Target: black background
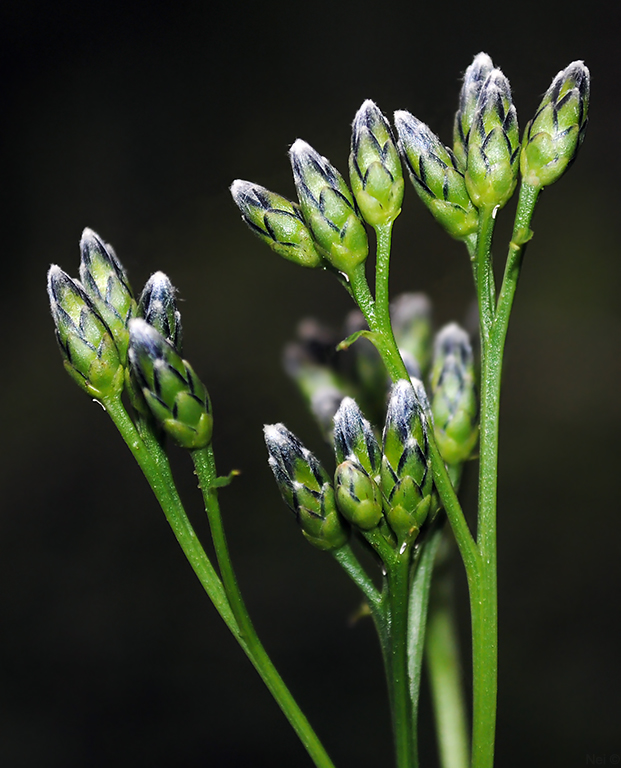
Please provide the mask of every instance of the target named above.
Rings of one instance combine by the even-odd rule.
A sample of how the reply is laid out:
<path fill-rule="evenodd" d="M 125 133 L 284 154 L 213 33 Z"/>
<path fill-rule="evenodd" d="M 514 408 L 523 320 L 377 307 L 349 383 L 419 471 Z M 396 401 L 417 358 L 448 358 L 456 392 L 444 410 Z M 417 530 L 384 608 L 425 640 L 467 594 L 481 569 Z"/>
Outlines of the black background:
<path fill-rule="evenodd" d="M 620 407 L 619 304 L 619 11 L 600 4 L 473 4 L 361 3 L 267 4 L 24 2 L 0 10 L 0 84 L 2 124 L 2 458 L 0 474 L 0 764 L 9 768 L 100 766 L 305 766 L 311 762 L 196 582 L 143 479 L 103 411 L 78 391 L 62 371 L 43 285 L 50 262 L 77 276 L 80 232 L 88 225 L 114 244 L 137 291 L 156 268 L 168 273 L 182 297 L 186 354 L 210 389 L 216 415 L 215 447 L 221 472 L 237 466 L 244 473 L 221 495 L 231 547 L 249 608 L 270 653 L 339 767 L 391 765 L 392 747 L 379 652 L 370 623 L 348 624 L 359 597 L 333 560 L 306 545 L 282 505 L 265 461 L 261 424 L 282 420 L 327 462 L 331 461 L 280 366 L 281 349 L 303 316 L 339 323 L 351 305 L 336 280 L 286 264 L 248 233 L 226 191 L 234 177 L 250 179 L 291 197 L 293 190 L 286 150 L 300 136 L 345 172 L 351 120 L 364 98 L 373 98 L 387 115 L 404 107 L 449 141 L 461 74 L 478 50 L 486 50 L 509 78 L 522 127 L 557 71 L 579 57 L 592 69 L 591 125 L 575 168 L 540 200 L 512 322 L 504 384 L 500 484 L 500 678 L 497 765 L 572 766 L 621 754 L 621 619 L 621 519 L 618 497 Z M 464 319 L 473 296 L 465 253 L 436 226 L 407 185 L 404 212 L 396 225 L 392 290 L 427 290 L 435 302 L 437 324 Z M 180 488 L 200 532 L 207 533 L 188 459 L 173 451 Z M 425 697 L 422 716 L 423 766 L 434 766 L 432 725 Z M 457 567 L 464 646 L 468 643 L 468 616 L 461 568 Z M 512 205 L 500 217 L 495 251 L 503 256 Z M 472 502 L 472 476 L 465 495 Z"/>

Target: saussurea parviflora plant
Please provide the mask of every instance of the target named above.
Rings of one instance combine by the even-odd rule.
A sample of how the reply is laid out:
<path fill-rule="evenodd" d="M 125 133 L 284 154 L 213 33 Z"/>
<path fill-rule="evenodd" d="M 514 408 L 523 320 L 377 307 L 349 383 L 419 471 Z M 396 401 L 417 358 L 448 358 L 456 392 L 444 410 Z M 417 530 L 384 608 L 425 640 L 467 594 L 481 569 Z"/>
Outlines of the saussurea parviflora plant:
<path fill-rule="evenodd" d="M 237 179 L 230 189 L 247 225 L 277 253 L 301 266 L 333 273 L 359 308 L 347 321 L 347 338 L 339 343 L 315 323 L 307 323 L 298 342 L 286 349 L 286 369 L 299 385 L 326 440 L 335 446 L 335 471 L 328 470 L 282 423 L 264 427 L 269 464 L 283 498 L 310 544 L 335 558 L 360 589 L 378 633 L 386 674 L 398 768 L 417 767 L 417 716 L 422 663 L 427 662 L 443 768 L 492 768 L 494 756 L 497 680 L 497 588 L 496 517 L 499 399 L 505 337 L 535 205 L 542 189 L 558 180 L 575 159 L 587 125 L 590 73 L 580 60 L 557 74 L 521 138 L 508 80 L 485 53 L 479 53 L 465 73 L 450 149 L 423 123 L 406 111 L 395 112 L 396 141 L 389 123 L 373 101 L 366 101 L 354 117 L 348 183 L 329 161 L 300 139 L 289 150 L 298 201 L 293 202 L 256 184 Z M 67 371 L 85 392 L 104 406 L 143 471 L 195 573 L 220 614 L 291 723 L 317 767 L 334 765 L 267 655 L 248 615 L 234 574 L 220 514 L 218 491 L 232 479 L 217 475 L 212 446 L 213 414 L 207 389 L 181 354 L 181 324 L 173 286 L 162 272 L 153 273 L 136 302 L 125 271 L 111 246 L 87 228 L 81 239 L 80 282 L 53 265 L 48 272 L 48 289 L 57 338 Z M 408 293 L 390 303 L 388 286 L 392 226 L 401 212 L 404 189 L 403 166 L 423 203 L 449 235 L 464 243 L 472 268 L 479 313 L 480 359 L 476 364 L 469 335 L 454 322 L 433 335 L 429 299 Z M 466 573 L 471 601 L 473 708 L 468 716 L 461 686 L 455 625 L 443 586 L 442 540 L 452 530 Z M 165 446 L 171 442 L 190 451 L 203 495 L 218 565 L 215 569 L 193 530 L 173 479 Z M 519 198 L 500 289 L 496 287 L 491 248 L 495 220 L 519 184 Z M 464 463 L 478 456 L 478 508 L 474 532 L 467 523 L 457 495 Z M 374 295 L 367 282 L 370 226 L 376 234 Z M 352 348 L 349 368 L 340 365 L 337 351 Z"/>

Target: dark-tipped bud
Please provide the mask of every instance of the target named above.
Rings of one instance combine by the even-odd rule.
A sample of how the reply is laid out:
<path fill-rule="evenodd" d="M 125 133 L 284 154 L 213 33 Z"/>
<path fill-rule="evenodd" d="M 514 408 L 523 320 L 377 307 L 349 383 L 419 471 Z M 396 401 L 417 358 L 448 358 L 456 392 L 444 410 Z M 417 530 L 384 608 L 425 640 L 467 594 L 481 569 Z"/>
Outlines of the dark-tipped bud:
<path fill-rule="evenodd" d="M 251 230 L 272 248 L 279 255 L 302 266 L 311 268 L 321 266 L 323 261 L 317 250 L 309 229 L 306 224 L 299 206 L 257 184 L 241 180 L 235 180 L 230 189 L 233 198 L 242 213 L 242 217 Z"/>
<path fill-rule="evenodd" d="M 296 189 L 304 218 L 310 228 L 314 238 L 325 258 L 338 270 L 348 274 L 367 259 L 368 251 L 368 240 L 365 228 L 361 220 L 352 194 L 340 173 L 323 157 L 304 141 L 297 139 L 290 149 L 290 156 Z"/>
<path fill-rule="evenodd" d="M 388 502 L 386 516 L 389 524 L 401 544 L 414 541 L 432 506 L 433 478 L 428 456 L 427 420 L 416 391 L 410 382 L 400 379 L 393 387 L 388 406 L 383 437 L 383 453 L 381 471 L 381 489 Z"/>
<path fill-rule="evenodd" d="M 181 315 L 177 308 L 175 297 L 176 290 L 167 276 L 162 272 L 158 271 L 151 276 L 145 285 L 138 302 L 138 316 L 144 319 L 148 324 L 152 326 L 181 354 L 182 334 Z"/>
<path fill-rule="evenodd" d="M 432 397 L 431 406 L 434 422 L 434 432 L 439 451 L 447 464 L 458 464 L 467 460 L 472 454 L 478 439 L 478 419 L 479 409 L 476 388 L 473 355 L 468 334 L 454 322 L 442 329 L 436 338 L 431 379 L 431 387 Z"/>
<path fill-rule="evenodd" d="M 365 419 L 356 402 L 351 397 L 345 397 L 342 402 L 334 418 L 334 440 L 336 460 L 338 464 L 348 461 L 356 464 L 374 479 L 379 475 L 381 463 L 381 450 L 369 422 Z"/>
<path fill-rule="evenodd" d="M 74 280 L 56 265 L 52 265 L 49 270 L 47 286 L 51 310 L 55 325 L 57 338 L 66 370 L 78 385 L 93 397 L 100 399 L 120 393 L 123 387 L 124 369 L 120 361 L 118 349 L 106 324 L 100 316 L 79 282 Z"/>
<path fill-rule="evenodd" d="M 582 61 L 574 61 L 565 69 L 558 73 L 545 95 L 534 117 L 527 125 L 523 140 L 521 171 L 525 182 L 535 187 L 542 187 L 555 183 L 573 162 L 584 137 L 587 125 L 590 90 L 590 73 Z"/>
<path fill-rule="evenodd" d="M 469 197 L 463 174 L 457 167 L 457 162 L 453 153 L 442 144 L 437 136 L 423 123 L 406 111 L 397 111 L 394 116 L 395 124 L 399 137 L 399 149 L 417 193 L 436 219 L 453 238 L 462 239 L 475 232 L 478 225 L 478 214 Z"/>
<path fill-rule="evenodd" d="M 334 493 L 329 477 L 315 456 L 282 424 L 264 426 L 264 436 L 269 455 L 269 463 L 284 501 L 295 515 L 304 535 L 310 543 L 322 550 L 339 549 L 347 542 L 348 536 L 346 525 L 340 517 L 336 507 Z"/>
<path fill-rule="evenodd" d="M 431 360 L 432 348 L 432 316 L 431 303 L 428 297 L 422 293 L 404 293 L 399 296 L 391 303 L 390 312 L 395 338 L 401 352 L 409 353 L 417 363 L 419 368 L 418 378 L 427 371 Z"/>
<path fill-rule="evenodd" d="M 478 98 L 467 145 L 467 168 L 465 176 L 466 184 L 471 199 L 475 206 L 488 208 L 503 207 L 512 195 L 516 185 L 519 166 L 520 144 L 516 110 L 513 104 L 509 82 L 499 69 L 494 69 L 488 76 L 481 88 Z"/>
<path fill-rule="evenodd" d="M 157 330 L 142 319 L 132 319 L 129 324 L 130 339 L 129 359 L 133 375 L 155 420 L 178 445 L 191 450 L 203 448 L 209 444 L 212 436 L 213 420 L 209 396 L 206 389 L 191 367 L 164 338 Z"/>
<path fill-rule="evenodd" d="M 465 172 L 467 163 L 467 146 L 479 95 L 482 87 L 488 76 L 494 68 L 492 60 L 486 53 L 481 52 L 475 56 L 473 61 L 464 74 L 463 83 L 459 99 L 459 108 L 455 115 L 454 128 L 454 143 L 453 150 L 461 170 Z"/>
<path fill-rule="evenodd" d="M 122 363 L 126 363 L 128 339 L 128 322 L 136 313 L 136 304 L 124 269 L 112 248 L 106 245 L 96 233 L 87 227 L 83 232 L 80 244 L 81 253 L 80 278 L 86 292 L 89 296 L 101 317 L 109 328 L 117 345 Z"/>
<path fill-rule="evenodd" d="M 404 189 L 403 176 L 398 152 L 387 120 L 372 100 L 366 100 L 356 114 L 352 128 L 351 151 L 349 159 L 350 183 L 359 208 L 365 220 L 373 226 L 383 225 L 393 221 L 400 214 Z"/>

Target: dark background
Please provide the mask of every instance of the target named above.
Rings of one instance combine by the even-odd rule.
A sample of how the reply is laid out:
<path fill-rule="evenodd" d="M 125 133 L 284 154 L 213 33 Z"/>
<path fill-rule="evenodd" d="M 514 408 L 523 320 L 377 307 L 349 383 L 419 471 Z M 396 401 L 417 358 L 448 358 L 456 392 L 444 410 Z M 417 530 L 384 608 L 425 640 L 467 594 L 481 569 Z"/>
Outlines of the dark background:
<path fill-rule="evenodd" d="M 348 624 L 360 598 L 335 562 L 305 544 L 279 498 L 265 460 L 261 424 L 282 420 L 328 463 L 330 458 L 280 365 L 281 348 L 305 315 L 339 324 L 351 304 L 334 279 L 282 262 L 244 228 L 226 190 L 235 177 L 247 178 L 287 195 L 294 194 L 286 151 L 301 136 L 345 172 L 351 120 L 364 98 L 373 98 L 388 116 L 397 108 L 409 109 L 448 141 L 462 73 L 478 50 L 486 50 L 510 80 L 523 127 L 555 73 L 577 57 L 586 60 L 593 78 L 591 124 L 576 167 L 541 198 L 512 322 L 504 383 L 500 486 L 500 681 L 497 762 L 499 766 L 577 766 L 621 753 L 621 518 L 618 497 L 620 407 L 619 108 L 619 9 L 603 11 L 603 3 L 519 4 L 314 3 L 310 4 L 104 3 L 3 3 L 0 30 L 2 141 L 2 456 L 0 474 L 0 765 L 10 768 L 101 766 L 306 766 L 311 762 L 195 580 L 139 471 L 103 411 L 82 395 L 63 372 L 46 303 L 45 272 L 51 262 L 77 276 L 80 232 L 89 225 L 114 245 L 137 291 L 156 268 L 166 271 L 180 291 L 187 356 L 209 387 L 216 412 L 215 446 L 221 472 L 237 466 L 244 473 L 221 495 L 231 547 L 250 610 L 269 651 L 339 767 L 388 765 L 393 758 L 379 651 L 370 623 Z M 465 253 L 436 226 L 407 185 L 404 213 L 396 225 L 392 290 L 426 290 L 433 296 L 438 324 L 464 317 L 473 296 Z M 173 451 L 181 489 L 200 532 L 207 533 L 187 456 Z M 434 766 L 432 725 L 425 698 L 422 718 L 424 766 Z M 511 204 L 499 221 L 496 252 L 504 254 Z M 468 637 L 466 594 L 458 567 L 464 645 Z"/>

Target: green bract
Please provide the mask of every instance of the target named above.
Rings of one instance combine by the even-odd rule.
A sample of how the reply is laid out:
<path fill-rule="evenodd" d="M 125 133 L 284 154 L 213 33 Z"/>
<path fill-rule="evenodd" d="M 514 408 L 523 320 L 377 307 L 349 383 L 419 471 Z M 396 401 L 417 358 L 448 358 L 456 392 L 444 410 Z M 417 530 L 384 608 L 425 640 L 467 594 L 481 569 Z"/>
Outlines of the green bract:
<path fill-rule="evenodd" d="M 113 249 L 104 243 L 98 235 L 87 227 L 83 232 L 80 245 L 81 251 L 80 277 L 85 290 L 102 318 L 110 330 L 116 342 L 122 363 L 126 362 L 129 336 L 128 331 L 128 322 L 136 313 L 136 304 L 125 272 Z"/>
<path fill-rule="evenodd" d="M 588 121 L 588 112 L 590 89 L 590 73 L 581 61 L 576 61 L 557 74 L 545 95 L 534 117 L 528 124 L 524 134 L 521 161 L 521 170 L 524 181 L 534 187 L 542 187 L 555 183 L 573 162 L 584 137 Z"/>
<path fill-rule="evenodd" d="M 175 297 L 175 289 L 167 276 L 162 272 L 158 271 L 151 276 L 145 285 L 139 299 L 137 314 L 153 327 L 181 354 L 182 331 L 181 316 L 177 308 Z"/>
<path fill-rule="evenodd" d="M 367 222 L 374 226 L 386 224 L 393 221 L 400 214 L 404 188 L 404 184 L 400 160 L 389 125 L 384 116 L 378 108 L 371 100 L 366 100 L 356 114 L 353 124 L 349 165 L 351 187 L 362 215 Z"/>
<path fill-rule="evenodd" d="M 307 540 L 319 549 L 328 550 L 340 548 L 348 541 L 348 531 L 336 508 L 334 493 L 329 477 L 314 455 L 282 424 L 264 426 L 264 436 L 269 455 L 269 463 L 284 501 L 294 514 Z"/>
<path fill-rule="evenodd" d="M 211 441 L 213 422 L 209 397 L 206 389 L 191 367 L 162 336 L 157 330 L 141 319 L 132 319 L 129 324 L 130 341 L 129 350 L 129 359 L 132 371 L 148 406 L 156 421 L 179 446 L 192 450 L 206 447 Z"/>
<path fill-rule="evenodd" d="M 308 224 L 315 240 L 325 258 L 339 271 L 348 274 L 367 259 L 368 251 L 368 238 L 354 199 L 342 176 L 329 162 L 304 141 L 298 139 L 290 148 L 290 158 L 297 192 L 304 219 Z"/>
<path fill-rule="evenodd" d="M 460 169 L 465 172 L 467 164 L 467 148 L 471 129 L 479 95 L 482 87 L 488 76 L 494 68 L 491 58 L 481 51 L 474 59 L 472 63 L 465 72 L 459 99 L 459 107 L 454 119 L 454 141 L 453 150 Z"/>
<path fill-rule="evenodd" d="M 108 327 L 100 316 L 79 282 L 75 281 L 56 265 L 51 265 L 48 274 L 48 292 L 51 310 L 56 328 L 56 335 L 64 360 L 65 369 L 81 388 L 97 399 L 103 399 L 108 396 L 119 394 L 123 389 L 124 370 L 119 357 L 119 352 Z"/>
<path fill-rule="evenodd" d="M 434 433 L 440 453 L 447 464 L 458 464 L 467 460 L 471 455 L 477 443 L 479 431 L 478 426 L 479 407 L 476 389 L 473 355 L 468 334 L 454 322 L 442 329 L 436 338 L 431 379 L 431 406 L 434 424 Z"/>
<path fill-rule="evenodd" d="M 304 267 L 317 267 L 322 266 L 323 261 L 316 248 L 313 239 L 300 210 L 299 206 L 257 184 L 237 179 L 231 186 L 230 191 L 242 214 L 242 218 L 251 229 L 279 255 Z"/>
<path fill-rule="evenodd" d="M 381 468 L 381 489 L 387 501 L 386 519 L 401 544 L 414 541 L 432 506 L 433 478 L 428 453 L 427 421 L 417 393 L 410 382 L 403 379 L 394 384 L 389 401 L 383 437 L 383 454 Z"/>
<path fill-rule="evenodd" d="M 475 206 L 488 208 L 503 207 L 510 198 L 516 186 L 519 164 L 520 144 L 516 110 L 512 102 L 509 82 L 499 69 L 494 69 L 488 76 L 480 90 L 467 142 L 467 167 L 465 179 L 468 192 Z"/>
<path fill-rule="evenodd" d="M 356 463 L 352 461 L 345 461 L 337 466 L 335 477 L 335 494 L 337 506 L 342 515 L 354 526 L 366 531 L 377 527 L 383 517 L 381 492 L 373 479 Z"/>
<path fill-rule="evenodd" d="M 458 239 L 462 239 L 477 231 L 478 221 L 478 214 L 470 199 L 462 172 L 458 169 L 456 160 L 451 150 L 443 146 L 438 137 L 423 123 L 406 111 L 397 111 L 394 116 L 395 124 L 399 137 L 399 149 L 406 165 L 412 182 L 418 194 L 434 216 L 450 235 Z"/>

